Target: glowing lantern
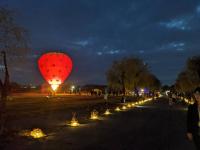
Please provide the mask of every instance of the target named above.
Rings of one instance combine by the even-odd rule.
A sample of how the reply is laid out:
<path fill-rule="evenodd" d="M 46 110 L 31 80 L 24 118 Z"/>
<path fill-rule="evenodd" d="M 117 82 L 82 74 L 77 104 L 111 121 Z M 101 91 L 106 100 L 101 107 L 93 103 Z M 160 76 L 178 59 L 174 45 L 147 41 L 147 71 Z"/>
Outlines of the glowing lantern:
<path fill-rule="evenodd" d="M 111 113 L 109 109 L 107 109 L 104 114 L 106 115 L 110 115 Z"/>
<path fill-rule="evenodd" d="M 73 127 L 79 126 L 79 124 L 77 120 L 73 119 L 72 118 L 70 125 Z"/>
<path fill-rule="evenodd" d="M 130 108 L 133 106 L 130 104 L 128 104 L 127 107 Z"/>
<path fill-rule="evenodd" d="M 76 113 L 74 113 L 70 124 L 72 127 L 76 127 L 80 125 L 77 119 L 76 118 Z"/>
<path fill-rule="evenodd" d="M 91 115 L 90 119 L 94 120 L 99 119 L 98 114 L 99 113 L 95 110 L 94 109 L 91 113 Z"/>
<path fill-rule="evenodd" d="M 128 108 L 125 106 L 123 106 L 122 109 L 125 110 Z"/>
<path fill-rule="evenodd" d="M 45 135 L 41 129 L 37 128 L 35 129 L 34 129 L 30 132 L 30 136 L 32 136 L 34 138 L 41 138 L 45 136 Z"/>
<path fill-rule="evenodd" d="M 72 67 L 72 61 L 70 57 L 63 53 L 51 52 L 44 54 L 39 58 L 38 62 L 38 66 L 41 73 L 44 78 L 51 86 L 51 87 L 55 92 L 57 88 L 58 88 L 60 84 L 62 84 L 69 75 L 71 73 Z"/>
<path fill-rule="evenodd" d="M 121 111 L 119 107 L 117 107 L 116 106 L 115 111 Z"/>

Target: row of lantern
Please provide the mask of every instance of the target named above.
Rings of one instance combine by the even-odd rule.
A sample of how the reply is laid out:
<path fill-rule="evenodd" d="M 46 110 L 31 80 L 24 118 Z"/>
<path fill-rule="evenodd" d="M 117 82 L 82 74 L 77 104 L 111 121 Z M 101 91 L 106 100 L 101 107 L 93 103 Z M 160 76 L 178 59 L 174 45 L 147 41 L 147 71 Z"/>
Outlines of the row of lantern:
<path fill-rule="evenodd" d="M 112 109 L 106 109 L 104 113 L 102 114 L 106 115 L 110 115 L 113 114 L 114 110 L 116 112 L 124 111 L 128 109 L 133 108 L 138 105 L 144 104 L 144 103 L 152 100 L 152 98 L 150 98 L 148 99 L 143 100 L 136 102 L 129 103 L 122 105 L 124 106 L 119 106 L 115 107 L 115 108 L 112 113 L 111 110 Z M 22 131 L 24 132 L 20 134 L 23 136 L 29 136 L 35 138 L 41 138 L 46 136 L 44 132 L 40 129 L 38 128 L 36 128 L 31 131 Z M 71 119 L 70 123 L 66 124 L 69 126 L 73 127 L 77 127 L 81 125 L 76 117 L 76 113 L 73 113 L 72 119 Z M 93 120 L 98 120 L 100 118 L 99 113 L 97 110 L 93 110 L 90 115 L 90 119 Z"/>
<path fill-rule="evenodd" d="M 184 100 L 184 102 L 190 105 L 194 103 L 194 102 L 186 98 L 182 99 Z"/>
<path fill-rule="evenodd" d="M 152 98 L 148 98 L 150 99 L 142 100 L 138 102 L 129 103 L 124 105 L 120 108 L 118 105 L 114 110 L 117 112 L 123 111 L 134 107 L 138 105 L 144 104 L 144 103 L 152 100 Z M 76 127 L 80 125 L 75 115 L 77 114 L 74 113 L 71 121 L 70 124 L 67 124 L 73 127 Z M 95 120 L 99 119 L 98 111 L 94 110 L 91 112 L 90 119 Z M 104 115 L 110 115 L 112 114 L 110 110 L 111 109 L 106 109 L 104 113 Z"/>

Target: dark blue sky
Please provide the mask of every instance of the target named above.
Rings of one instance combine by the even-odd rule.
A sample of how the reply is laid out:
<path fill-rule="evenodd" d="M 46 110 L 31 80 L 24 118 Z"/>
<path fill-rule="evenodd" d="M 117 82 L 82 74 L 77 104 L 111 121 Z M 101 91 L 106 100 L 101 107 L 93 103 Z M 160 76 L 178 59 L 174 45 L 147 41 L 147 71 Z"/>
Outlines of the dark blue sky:
<path fill-rule="evenodd" d="M 24 83 L 32 83 L 37 84 L 44 81 L 38 72 L 37 67 L 37 58 L 43 53 L 50 50 L 63 51 L 69 54 L 74 61 L 74 68 L 69 80 L 75 84 L 98 83 L 106 83 L 105 73 L 112 63 L 112 61 L 127 56 L 138 56 L 148 63 L 151 71 L 165 84 L 170 84 L 174 82 L 178 73 L 182 70 L 188 57 L 200 54 L 200 4 L 199 0 L 1 0 L 0 5 L 13 9 L 17 12 L 17 22 L 28 30 L 32 49 L 27 57 L 29 61 L 11 68 L 12 76 L 12 80 Z"/>

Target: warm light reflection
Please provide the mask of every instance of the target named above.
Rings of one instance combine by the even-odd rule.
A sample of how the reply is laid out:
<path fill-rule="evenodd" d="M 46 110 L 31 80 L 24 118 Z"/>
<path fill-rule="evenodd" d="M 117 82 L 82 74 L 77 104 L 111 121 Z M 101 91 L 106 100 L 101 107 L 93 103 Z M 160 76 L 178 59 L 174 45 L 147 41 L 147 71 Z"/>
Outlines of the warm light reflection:
<path fill-rule="evenodd" d="M 52 84 L 51 87 L 53 91 L 56 91 L 59 86 L 60 85 L 54 84 Z"/>
<path fill-rule="evenodd" d="M 118 106 L 117 108 L 116 106 L 115 111 L 121 111 L 121 110 Z"/>
<path fill-rule="evenodd" d="M 94 120 L 99 119 L 98 112 L 95 110 L 94 109 L 91 113 L 91 115 L 90 119 Z"/>
<path fill-rule="evenodd" d="M 34 138 L 41 138 L 45 136 L 45 135 L 41 129 L 37 128 L 35 129 L 34 129 L 30 132 L 30 136 L 32 136 Z"/>
<path fill-rule="evenodd" d="M 75 127 L 80 125 L 77 120 L 72 120 L 70 124 L 71 126 Z"/>
<path fill-rule="evenodd" d="M 128 108 L 125 106 L 123 106 L 122 109 L 125 110 Z"/>
<path fill-rule="evenodd" d="M 185 103 L 190 104 L 188 105 L 194 104 L 194 103 L 193 99 L 192 101 L 188 99 L 184 98 Z"/>
<path fill-rule="evenodd" d="M 110 109 L 107 109 L 104 114 L 106 115 L 110 115 L 112 113 L 108 110 Z"/>
<path fill-rule="evenodd" d="M 53 79 L 53 80 L 48 81 L 51 86 L 52 90 L 55 91 L 56 91 L 60 84 L 61 84 L 61 80 L 57 79 Z"/>
<path fill-rule="evenodd" d="M 130 103 L 126 106 L 129 108 L 133 107 L 132 106 Z"/>
<path fill-rule="evenodd" d="M 71 118 L 70 126 L 75 127 L 79 126 L 80 125 L 76 117 L 76 113 L 73 113 L 72 120 Z"/>
<path fill-rule="evenodd" d="M 77 119 L 73 117 L 70 124 L 72 127 L 75 127 L 80 125 Z"/>

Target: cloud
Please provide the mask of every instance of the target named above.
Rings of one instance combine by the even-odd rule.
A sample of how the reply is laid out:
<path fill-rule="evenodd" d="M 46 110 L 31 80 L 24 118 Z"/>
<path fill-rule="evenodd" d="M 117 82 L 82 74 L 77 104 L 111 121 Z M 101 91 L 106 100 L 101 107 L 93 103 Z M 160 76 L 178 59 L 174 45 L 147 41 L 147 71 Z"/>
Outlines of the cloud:
<path fill-rule="evenodd" d="M 143 54 L 145 51 L 143 50 L 139 50 L 139 53 Z"/>
<path fill-rule="evenodd" d="M 97 55 L 102 55 L 104 53 L 100 52 L 97 52 Z"/>
<path fill-rule="evenodd" d="M 113 55 L 118 54 L 123 52 L 119 50 L 110 50 L 108 51 L 101 51 L 97 52 L 97 55 L 104 55 L 102 54 L 106 55 L 104 54 Z"/>
<path fill-rule="evenodd" d="M 122 54 L 126 52 L 125 50 L 116 49 L 112 49 L 108 46 L 107 45 L 103 46 L 102 50 L 95 53 L 100 56 L 105 55 L 115 55 Z"/>
<path fill-rule="evenodd" d="M 169 73 L 162 70 L 164 65 L 167 68 L 177 62 L 175 57 L 171 57 L 172 54 L 178 54 L 185 58 L 178 61 L 182 62 L 176 66 L 181 69 L 183 63 L 188 55 L 189 50 L 193 54 L 199 54 L 200 24 L 199 18 L 200 10 L 199 0 L 157 0 L 153 2 L 145 0 L 118 0 L 114 2 L 106 0 L 61 0 L 57 1 L 49 0 L 43 1 L 35 0 L 29 1 L 25 0 L 21 0 L 20 3 L 16 0 L 3 0 L 3 4 L 20 12 L 20 16 L 17 16 L 17 22 L 24 27 L 30 32 L 32 47 L 31 63 L 36 64 L 37 55 L 42 53 L 46 50 L 52 49 L 57 50 L 63 50 L 73 58 L 75 67 L 72 79 L 80 79 L 83 83 L 88 81 L 88 77 L 93 78 L 97 77 L 97 74 L 105 79 L 105 73 L 102 66 L 109 66 L 113 60 L 132 54 L 138 55 L 145 59 L 160 63 L 152 63 L 153 70 L 162 80 L 165 73 L 168 75 L 173 74 L 173 78 L 164 80 L 168 82 L 175 78 L 177 72 Z M 27 74 L 27 80 L 32 81 L 32 74 Z M 36 81 L 41 76 L 34 75 Z M 166 61 L 170 61 L 169 64 L 166 65 Z M 95 69 L 91 74 L 91 68 Z M 165 62 L 159 59 L 165 59 Z M 24 67 L 29 69 L 30 67 Z"/>
<path fill-rule="evenodd" d="M 159 50 L 163 51 L 161 50 L 168 51 L 173 50 L 180 51 L 184 51 L 185 50 L 185 46 L 186 46 L 184 42 L 171 42 L 173 43 L 169 43 L 160 47 Z"/>
<path fill-rule="evenodd" d="M 197 5 L 196 11 L 200 16 L 200 4 L 198 7 Z"/>
<path fill-rule="evenodd" d="M 111 55 L 120 53 L 120 50 L 111 50 L 106 52 L 107 54 L 111 54 Z"/>
<path fill-rule="evenodd" d="M 178 19 L 173 19 L 168 22 L 161 22 L 160 25 L 165 27 L 169 29 L 173 29 L 184 30 L 189 30 L 192 28 L 188 25 L 190 20 L 189 18 L 176 18 Z"/>
<path fill-rule="evenodd" d="M 81 41 L 74 42 L 74 43 L 83 47 L 84 47 L 90 44 L 90 41 L 88 40 L 79 40 Z"/>

